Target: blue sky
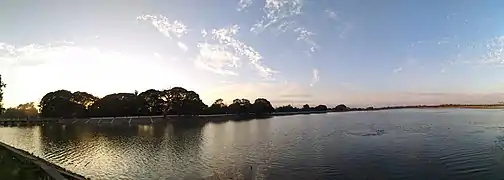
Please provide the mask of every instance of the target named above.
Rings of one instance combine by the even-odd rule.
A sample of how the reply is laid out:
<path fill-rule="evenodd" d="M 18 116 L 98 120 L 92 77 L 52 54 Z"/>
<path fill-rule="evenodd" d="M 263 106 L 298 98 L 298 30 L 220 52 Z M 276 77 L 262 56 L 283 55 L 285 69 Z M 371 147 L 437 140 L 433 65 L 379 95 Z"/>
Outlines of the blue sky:
<path fill-rule="evenodd" d="M 8 106 L 39 100 L 45 93 L 60 89 L 85 91 L 100 96 L 116 92 L 144 91 L 151 88 L 162 89 L 178 86 L 196 90 L 208 105 L 218 98 L 229 100 L 239 97 L 249 98 L 266 97 L 276 105 L 291 104 L 347 104 L 351 106 L 454 103 L 493 103 L 504 100 L 503 60 L 504 40 L 504 23 L 500 20 L 504 15 L 504 2 L 459 0 L 447 1 L 400 1 L 264 0 L 245 0 L 99 1 L 55 1 L 51 3 L 36 1 L 0 1 L 0 74 L 8 85 L 5 91 L 4 103 Z"/>

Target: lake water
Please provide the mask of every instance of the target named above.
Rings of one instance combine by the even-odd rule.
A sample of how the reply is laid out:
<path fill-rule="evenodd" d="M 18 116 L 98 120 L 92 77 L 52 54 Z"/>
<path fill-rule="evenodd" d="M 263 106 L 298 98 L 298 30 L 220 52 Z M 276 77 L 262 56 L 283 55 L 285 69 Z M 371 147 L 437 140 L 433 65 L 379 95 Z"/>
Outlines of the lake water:
<path fill-rule="evenodd" d="M 196 125 L 180 125 L 164 124 L 151 126 L 71 125 L 52 125 L 29 127 L 0 127 L 0 140 L 6 143 L 25 150 L 65 168 L 93 179 L 204 179 L 234 177 L 238 179 L 244 179 L 254 172 L 256 179 L 434 179 L 502 179 L 504 175 L 504 110 L 483 110 L 431 109 L 429 110 L 398 110 L 367 112 L 356 112 L 276 117 L 268 119 L 235 122 L 211 123 Z"/>

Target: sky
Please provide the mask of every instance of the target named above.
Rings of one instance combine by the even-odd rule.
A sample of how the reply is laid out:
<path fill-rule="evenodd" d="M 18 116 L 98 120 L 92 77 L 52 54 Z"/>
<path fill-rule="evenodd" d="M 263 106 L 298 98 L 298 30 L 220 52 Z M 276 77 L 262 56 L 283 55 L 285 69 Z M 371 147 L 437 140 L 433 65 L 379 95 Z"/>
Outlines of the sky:
<path fill-rule="evenodd" d="M 5 84 L 4 103 L 7 107 L 33 101 L 38 102 L 46 93 L 57 90 L 85 91 L 100 97 L 113 93 L 164 89 L 179 86 L 198 92 L 206 105 L 221 97 L 228 102 L 236 98 L 267 98 L 275 106 L 290 104 L 299 105 L 307 103 L 312 105 L 325 104 L 331 105 L 368 106 L 455 103 L 496 103 L 504 100 L 504 21 L 504 1 L 438 0 L 417 1 L 407 0 L 374 1 L 368 0 L 186 0 L 108 0 L 54 0 L 46 1 L 9 0 L 0 2 L 0 73 Z"/>

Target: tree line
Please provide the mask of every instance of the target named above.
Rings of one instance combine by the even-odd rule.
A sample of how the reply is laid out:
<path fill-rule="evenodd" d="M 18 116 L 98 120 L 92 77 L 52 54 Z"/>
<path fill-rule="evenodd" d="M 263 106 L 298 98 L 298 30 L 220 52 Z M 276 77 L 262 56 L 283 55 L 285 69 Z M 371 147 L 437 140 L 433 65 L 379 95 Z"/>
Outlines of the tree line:
<path fill-rule="evenodd" d="M 133 93 L 113 93 L 100 98 L 89 93 L 80 91 L 73 92 L 66 90 L 59 90 L 45 94 L 40 101 L 38 106 L 38 110 L 33 102 L 6 109 L 3 109 L 0 103 L 0 113 L 4 117 L 14 118 L 31 117 L 35 116 L 56 118 L 107 117 L 142 116 L 171 115 L 192 115 L 227 114 L 234 114 L 246 116 L 251 115 L 257 116 L 270 114 L 274 112 L 324 111 L 332 110 L 337 111 L 345 111 L 350 109 L 343 105 L 339 105 L 334 108 L 329 108 L 325 105 L 319 105 L 312 108 L 307 104 L 300 108 L 294 107 L 290 105 L 274 108 L 268 99 L 262 98 L 258 98 L 253 101 L 243 98 L 234 99 L 231 104 L 226 104 L 223 99 L 217 99 L 209 107 L 204 103 L 196 92 L 180 87 L 172 87 L 174 88 L 162 90 L 150 89 L 140 93 L 136 91 Z M 1 90 L 7 86 L 1 81 L 0 75 L 0 102 L 1 102 L 3 95 Z"/>

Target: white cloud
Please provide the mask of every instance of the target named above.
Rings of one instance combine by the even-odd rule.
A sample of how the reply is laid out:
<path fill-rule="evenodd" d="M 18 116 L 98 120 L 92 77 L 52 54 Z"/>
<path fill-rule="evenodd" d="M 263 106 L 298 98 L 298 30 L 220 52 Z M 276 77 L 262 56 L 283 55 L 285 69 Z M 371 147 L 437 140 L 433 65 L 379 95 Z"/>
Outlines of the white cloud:
<path fill-rule="evenodd" d="M 214 67 L 214 69 L 218 69 L 224 67 L 217 62 L 222 62 L 225 57 L 232 62 L 238 61 L 243 59 L 247 59 L 254 69 L 258 71 L 260 76 L 266 79 L 272 79 L 273 74 L 277 72 L 262 64 L 262 60 L 263 58 L 260 53 L 251 47 L 240 41 L 234 37 L 239 30 L 239 26 L 235 25 L 227 28 L 215 29 L 211 31 L 211 39 L 218 42 L 212 45 L 204 43 L 201 43 L 197 46 L 200 48 L 200 54 L 199 56 L 204 59 L 209 59 L 205 57 L 211 54 L 210 51 L 216 51 L 215 53 L 219 54 L 223 54 L 222 58 L 217 58 L 220 60 L 212 61 L 207 61 L 207 64 L 212 63 L 217 63 L 217 65 L 209 65 L 206 67 Z M 201 52 L 207 52 L 203 55 Z M 230 66 L 235 68 L 238 66 Z M 213 71 L 216 72 L 222 72 L 220 71 Z M 208 49 L 201 49 L 206 48 Z"/>
<path fill-rule="evenodd" d="M 403 69 L 402 67 L 399 67 L 393 70 L 394 73 L 398 73 L 404 70 Z"/>
<path fill-rule="evenodd" d="M 479 61 L 479 63 L 484 64 L 496 65 L 500 65 L 504 64 L 504 36 L 500 36 L 493 39 L 487 43 L 486 48 L 486 54 Z"/>
<path fill-rule="evenodd" d="M 0 64 L 2 67 L 17 66 L 33 66 L 42 64 L 58 55 L 56 52 L 63 52 L 73 47 L 74 42 L 61 41 L 53 43 L 45 44 L 31 44 L 19 47 L 9 44 L 0 42 Z"/>
<path fill-rule="evenodd" d="M 291 32 L 297 34 L 297 40 L 302 41 L 308 46 L 308 50 L 306 52 L 310 57 L 312 52 L 313 53 L 317 51 L 319 47 L 313 37 L 315 34 L 307 29 L 296 22 L 295 17 L 303 14 L 304 0 L 266 0 L 263 8 L 265 15 L 256 23 L 253 26 L 250 30 L 251 31 L 259 34 L 263 32 L 267 29 L 271 29 L 272 32 L 282 34 L 282 33 Z"/>
<path fill-rule="evenodd" d="M 200 50 L 199 54 L 194 61 L 196 66 L 196 67 L 211 71 L 218 74 L 225 75 L 239 75 L 236 72 L 231 70 L 240 66 L 239 62 L 240 58 L 238 57 L 232 52 L 226 51 L 227 47 L 223 45 L 214 45 L 205 43 L 201 43 L 197 45 Z"/>
<path fill-rule="evenodd" d="M 178 37 L 179 38 L 187 33 L 188 30 L 186 24 L 185 26 L 182 22 L 175 20 L 176 21 L 171 21 L 166 17 L 162 15 L 154 16 L 156 15 L 143 15 L 136 18 L 139 20 L 150 21 L 153 26 L 155 27 L 163 34 L 167 37 L 171 39 L 174 37 Z"/>
<path fill-rule="evenodd" d="M 351 31 L 352 31 L 354 27 L 353 26 L 352 24 L 348 22 L 344 22 L 339 28 L 340 32 L 339 34 L 339 38 L 346 38 L 350 32 Z"/>
<path fill-rule="evenodd" d="M 183 43 L 181 42 L 177 42 L 177 46 L 182 50 L 185 52 L 189 51 L 188 50 L 188 47 Z"/>
<path fill-rule="evenodd" d="M 206 30 L 204 29 L 202 29 L 201 32 L 203 38 L 205 38 L 207 35 L 208 34 Z"/>
<path fill-rule="evenodd" d="M 265 14 L 259 22 L 253 25 L 253 28 L 251 28 L 251 31 L 258 33 L 262 32 L 267 28 L 278 23 L 286 19 L 302 14 L 303 0 L 265 0 L 264 10 Z"/>
<path fill-rule="evenodd" d="M 312 87 L 319 82 L 320 79 L 319 74 L 319 70 L 317 69 L 313 69 L 312 72 L 312 79 L 310 85 Z"/>
<path fill-rule="evenodd" d="M 157 58 L 161 58 L 161 55 L 159 53 L 155 52 L 152 54 Z"/>
<path fill-rule="evenodd" d="M 318 50 L 318 46 L 314 40 L 312 40 L 312 36 L 313 36 L 316 34 L 312 32 L 307 30 L 307 29 L 301 27 L 299 28 L 294 29 L 294 33 L 295 32 L 299 33 L 299 35 L 296 40 L 305 42 L 310 48 L 309 47 L 309 52 L 312 53 Z"/>
<path fill-rule="evenodd" d="M 338 14 L 335 12 L 331 10 L 327 9 L 323 12 L 325 12 L 329 18 L 335 20 L 339 20 Z"/>
<path fill-rule="evenodd" d="M 251 5 L 252 4 L 252 0 L 240 0 L 238 6 L 237 10 L 240 11 L 244 10 L 245 9 Z"/>

